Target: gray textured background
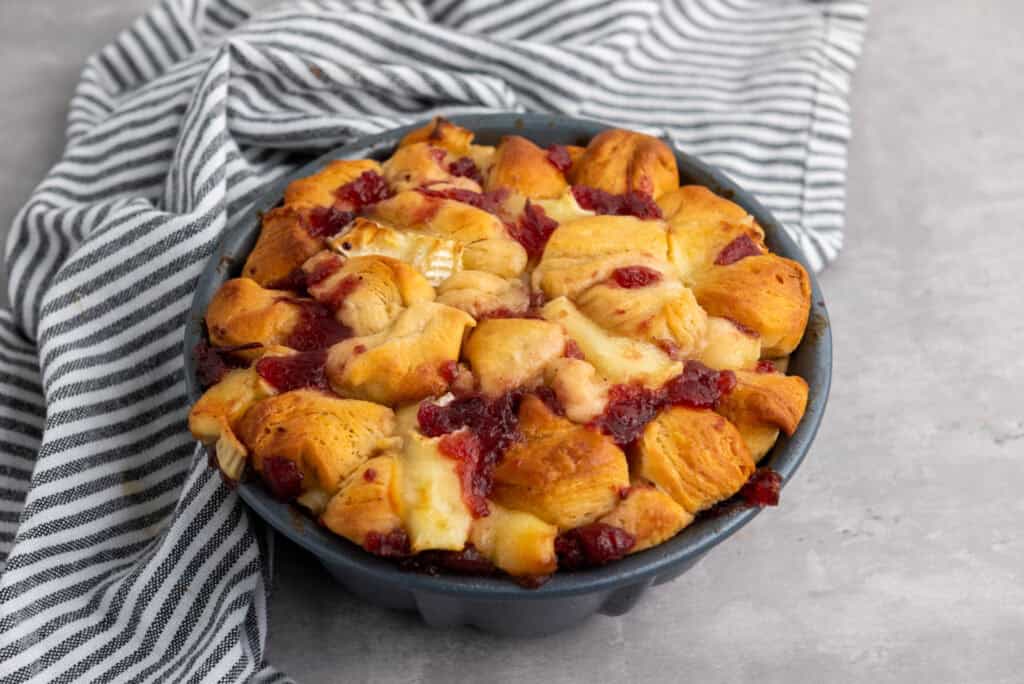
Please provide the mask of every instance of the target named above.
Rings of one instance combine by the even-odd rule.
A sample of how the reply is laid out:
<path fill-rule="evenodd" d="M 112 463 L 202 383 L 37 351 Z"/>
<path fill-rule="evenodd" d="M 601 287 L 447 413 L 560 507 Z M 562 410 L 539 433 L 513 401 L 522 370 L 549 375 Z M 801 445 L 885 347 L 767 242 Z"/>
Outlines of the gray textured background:
<path fill-rule="evenodd" d="M 834 390 L 816 447 L 777 509 L 765 513 L 683 578 L 652 593 L 624 619 L 597 618 L 576 631 L 540 641 L 504 641 L 468 631 L 432 631 L 406 616 L 367 607 L 340 592 L 305 553 L 283 542 L 271 610 L 269 658 L 303 682 L 519 682 L 644 681 L 734 682 L 1024 682 L 1024 406 L 1019 391 L 1024 388 L 1024 297 L 1020 290 L 1024 204 L 1024 81 L 1024 3 L 1015 0 L 876 0 L 853 97 L 855 138 L 851 148 L 847 239 L 841 260 L 821 278 L 833 319 L 836 348 Z M 147 0 L 0 0 L 0 126 L 5 142 L 0 169 L 0 220 L 6 225 L 60 152 L 66 104 L 83 61 L 148 4 Z"/>

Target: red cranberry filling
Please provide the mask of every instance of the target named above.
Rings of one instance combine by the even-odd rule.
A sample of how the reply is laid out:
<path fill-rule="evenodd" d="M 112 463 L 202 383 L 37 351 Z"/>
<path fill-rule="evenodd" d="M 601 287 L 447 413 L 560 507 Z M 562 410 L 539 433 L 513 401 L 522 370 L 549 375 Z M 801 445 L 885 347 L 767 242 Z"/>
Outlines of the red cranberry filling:
<path fill-rule="evenodd" d="M 614 385 L 609 392 L 609 400 L 603 413 L 591 423 L 620 445 L 626 445 L 636 440 L 642 433 L 647 424 L 666 406 L 679 405 L 697 408 L 713 408 L 721 397 L 733 389 L 736 382 L 735 374 L 731 371 L 715 371 L 696 361 L 686 361 L 682 373 L 664 384 L 659 390 L 649 389 L 639 385 Z"/>
<path fill-rule="evenodd" d="M 509 228 L 513 238 L 519 242 L 525 249 L 530 257 L 540 257 L 551 235 L 558 228 L 558 223 L 546 215 L 544 209 L 527 201 L 525 208 L 517 223 L 511 224 Z"/>
<path fill-rule="evenodd" d="M 756 256 L 762 254 L 762 250 L 748 235 L 744 234 L 736 238 L 724 247 L 717 256 L 714 263 L 717 265 L 729 265 L 749 256 Z"/>
<path fill-rule="evenodd" d="M 352 212 L 357 212 L 364 208 L 391 197 L 391 192 L 384 178 L 373 170 L 364 172 L 356 179 L 338 188 L 335 192 L 336 197 L 342 208 Z"/>
<path fill-rule="evenodd" d="M 562 145 L 551 145 L 547 150 L 546 159 L 561 172 L 565 174 L 571 169 L 572 163 L 572 159 L 566 146 Z"/>
<path fill-rule="evenodd" d="M 201 385 L 205 388 L 213 385 L 220 381 L 229 370 L 236 368 L 243 368 L 247 366 L 246 362 L 230 356 L 230 352 L 244 349 L 260 347 L 259 343 L 225 348 L 213 348 L 206 340 L 202 340 L 193 347 L 193 356 L 195 360 L 197 376 Z"/>
<path fill-rule="evenodd" d="M 336 234 L 342 230 L 354 219 L 355 215 L 352 211 L 344 211 L 331 207 L 316 207 L 309 212 L 305 226 L 308 233 L 315 238 L 329 237 Z"/>
<path fill-rule="evenodd" d="M 432 148 L 428 151 L 430 155 L 439 166 L 445 161 L 447 154 L 445 150 L 438 148 Z"/>
<path fill-rule="evenodd" d="M 283 457 L 272 456 L 264 459 L 262 465 L 262 476 L 274 496 L 278 499 L 284 501 L 290 501 L 301 494 L 302 488 L 303 474 L 294 461 Z"/>
<path fill-rule="evenodd" d="M 372 483 L 376 480 L 377 473 L 375 469 L 371 468 L 367 468 L 363 473 L 363 477 L 364 481 Z"/>
<path fill-rule="evenodd" d="M 653 269 L 642 266 L 616 268 L 611 275 L 611 279 L 620 287 L 629 289 L 636 288 L 642 288 L 659 282 L 663 279 L 661 273 Z"/>
<path fill-rule="evenodd" d="M 301 268 L 295 268 L 286 276 L 267 284 L 268 289 L 274 289 L 300 291 L 306 289 L 307 285 L 306 275 Z"/>
<path fill-rule="evenodd" d="M 567 339 L 563 353 L 563 357 L 584 360 L 585 356 L 575 340 L 570 338 Z"/>
<path fill-rule="evenodd" d="M 596 522 L 564 532 L 556 538 L 555 549 L 559 559 L 559 566 L 568 569 L 576 569 L 599 566 L 623 557 L 635 546 L 636 538 L 624 529 L 602 523 Z"/>
<path fill-rule="evenodd" d="M 339 256 L 332 255 L 328 258 L 324 258 L 320 259 L 312 271 L 305 275 L 306 285 L 307 289 L 315 287 L 336 273 L 343 265 L 343 261 Z"/>
<path fill-rule="evenodd" d="M 449 360 L 442 363 L 439 369 L 440 376 L 448 383 L 451 384 L 456 378 L 458 370 L 458 365 L 456 361 Z"/>
<path fill-rule="evenodd" d="M 462 157 L 449 164 L 448 171 L 451 175 L 459 177 L 465 177 L 478 183 L 482 187 L 484 183 L 484 179 L 480 170 L 472 159 L 468 157 Z"/>
<path fill-rule="evenodd" d="M 450 551 L 432 550 L 422 552 L 402 562 L 402 569 L 410 571 L 424 573 L 435 576 L 447 571 L 465 575 L 488 576 L 498 574 L 499 570 L 471 544 L 467 544 L 462 551 Z"/>
<path fill-rule="evenodd" d="M 584 209 L 600 214 L 607 215 L 634 216 L 641 219 L 662 219 L 661 210 L 650 195 L 633 191 L 620 195 L 614 195 L 599 189 L 586 186 L 572 186 L 572 192 L 578 204 Z"/>
<path fill-rule="evenodd" d="M 774 364 L 769 360 L 759 360 L 755 368 L 756 372 L 761 374 L 772 373 L 776 372 L 776 368 Z"/>
<path fill-rule="evenodd" d="M 757 468 L 746 484 L 740 490 L 739 494 L 749 505 L 759 507 L 774 506 L 778 504 L 782 479 L 779 473 L 768 467 Z"/>
<path fill-rule="evenodd" d="M 428 197 L 453 200 L 467 204 L 496 215 L 500 214 L 502 210 L 502 205 L 508 194 L 508 189 L 500 188 L 489 192 L 483 193 L 457 188 L 448 188 L 437 190 L 426 187 L 422 187 L 417 190 Z"/>
<path fill-rule="evenodd" d="M 321 301 L 332 311 L 336 311 L 340 309 L 349 295 L 357 288 L 361 281 L 361 277 L 356 275 L 349 275 L 345 277 L 333 288 L 329 292 L 318 298 Z"/>
<path fill-rule="evenodd" d="M 316 351 L 302 352 L 289 356 L 264 357 L 256 363 L 256 371 L 262 378 L 280 392 L 284 392 L 305 388 L 313 388 L 327 391 L 329 388 L 325 368 L 327 353 L 325 349 Z"/>
<path fill-rule="evenodd" d="M 486 497 L 491 487 L 490 472 L 482 463 L 481 445 L 474 433 L 467 431 L 461 431 L 441 437 L 438 446 L 441 453 L 456 461 L 462 492 L 463 500 L 472 515 L 477 518 L 489 515 L 489 508 L 487 504 Z"/>
<path fill-rule="evenodd" d="M 553 389 L 543 385 L 534 390 L 534 394 L 543 402 L 552 413 L 565 417 L 565 410 Z"/>
<path fill-rule="evenodd" d="M 285 341 L 285 345 L 299 351 L 310 351 L 327 348 L 336 343 L 351 336 L 351 332 L 347 327 L 336 321 L 331 312 L 322 305 L 316 302 L 294 300 L 294 303 L 301 306 L 299 322 Z"/>
<path fill-rule="evenodd" d="M 368 532 L 364 539 L 364 548 L 371 553 L 383 557 L 405 557 L 410 555 L 411 551 L 410 541 L 406 532 L 399 528 L 384 534 L 373 531 Z"/>

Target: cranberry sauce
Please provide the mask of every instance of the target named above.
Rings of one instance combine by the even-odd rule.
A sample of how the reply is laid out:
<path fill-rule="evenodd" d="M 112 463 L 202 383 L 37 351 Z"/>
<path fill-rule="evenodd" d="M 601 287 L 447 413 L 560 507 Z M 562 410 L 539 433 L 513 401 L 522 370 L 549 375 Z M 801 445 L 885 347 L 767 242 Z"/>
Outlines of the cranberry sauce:
<path fill-rule="evenodd" d="M 433 550 L 421 552 L 410 558 L 403 561 L 401 565 L 403 570 L 423 573 L 434 576 L 447 572 L 451 572 L 463 575 L 490 576 L 500 574 L 499 570 L 471 544 L 467 544 L 462 551 L 451 551 Z"/>
<path fill-rule="evenodd" d="M 598 566 L 623 558 L 636 543 L 635 537 L 624 529 L 598 522 L 594 522 L 562 533 L 556 538 L 555 546 L 560 568 L 575 569 Z"/>
<path fill-rule="evenodd" d="M 320 303 L 302 300 L 290 300 L 295 304 L 301 306 L 299 322 L 284 342 L 285 345 L 299 351 L 310 351 L 325 349 L 338 342 L 351 336 L 351 332 L 347 327 L 335 320 L 332 312 Z"/>
<path fill-rule="evenodd" d="M 761 248 L 747 235 L 743 234 L 732 241 L 723 248 L 719 253 L 714 262 L 717 265 L 729 265 L 749 256 L 757 256 L 763 253 Z"/>
<path fill-rule="evenodd" d="M 280 392 L 284 392 L 305 388 L 310 388 L 329 391 L 325 368 L 327 354 L 326 350 L 316 350 L 314 351 L 302 352 L 289 356 L 270 356 L 260 359 L 256 364 L 256 371 L 264 380 Z"/>
<path fill-rule="evenodd" d="M 335 190 L 338 208 L 346 211 L 357 212 L 365 208 L 390 197 L 391 192 L 384 178 L 374 171 L 368 171 L 362 173 L 359 177 Z"/>
<path fill-rule="evenodd" d="M 614 195 L 599 189 L 586 186 L 572 186 L 572 192 L 577 202 L 581 208 L 600 214 L 609 215 L 632 216 L 642 219 L 662 219 L 662 213 L 652 197 L 648 194 L 632 191 L 619 195 Z"/>
<path fill-rule="evenodd" d="M 417 190 L 426 196 L 457 201 L 467 204 L 496 215 L 500 215 L 502 211 L 502 204 L 508 195 L 508 190 L 504 187 L 489 192 L 483 193 L 457 188 L 448 188 L 437 190 L 426 187 L 422 187 Z"/>
<path fill-rule="evenodd" d="M 320 259 L 314 268 L 305 277 L 305 287 L 310 288 L 315 287 L 328 278 L 336 273 L 344 265 L 344 261 L 340 256 L 332 254 L 328 257 Z"/>
<path fill-rule="evenodd" d="M 639 437 L 648 423 L 666 406 L 687 406 L 693 408 L 713 408 L 722 396 L 729 393 L 737 383 L 733 371 L 718 371 L 711 369 L 697 361 L 690 360 L 686 362 L 682 373 L 668 381 L 660 389 L 651 389 L 638 385 L 614 385 L 609 392 L 609 400 L 603 413 L 593 420 L 592 425 L 611 437 L 619 445 L 628 445 Z"/>
<path fill-rule="evenodd" d="M 212 346 L 205 340 L 201 340 L 193 347 L 193 356 L 195 360 L 198 378 L 202 387 L 209 387 L 219 382 L 228 371 L 237 368 L 244 368 L 249 364 L 245 361 L 238 359 L 230 355 L 230 352 L 262 346 L 257 343 L 232 347 L 217 348 Z"/>
<path fill-rule="evenodd" d="M 759 360 L 756 366 L 755 371 L 758 373 L 763 374 L 772 373 L 776 372 L 776 368 L 773 362 L 769 360 Z"/>
<path fill-rule="evenodd" d="M 584 360 L 585 356 L 575 340 L 571 338 L 567 338 L 563 353 L 563 357 Z"/>
<path fill-rule="evenodd" d="M 410 542 L 407 533 L 399 528 L 384 534 L 373 531 L 368 532 L 365 537 L 363 546 L 369 552 L 382 557 L 397 558 L 409 556 L 411 552 Z"/>
<path fill-rule="evenodd" d="M 491 485 L 489 469 L 482 466 L 481 443 L 474 433 L 467 431 L 460 431 L 442 436 L 439 442 L 438 447 L 441 453 L 456 461 L 461 487 L 463 501 L 474 518 L 486 517 L 490 512 L 486 501 Z"/>
<path fill-rule="evenodd" d="M 620 287 L 629 289 L 634 288 L 642 288 L 659 282 L 663 279 L 661 273 L 653 269 L 643 266 L 620 267 L 613 271 L 611 275 L 611 280 Z"/>
<path fill-rule="evenodd" d="M 283 457 L 274 456 L 263 459 L 262 466 L 262 477 L 276 498 L 283 501 L 289 501 L 299 496 L 302 490 L 303 474 L 294 461 Z"/>
<path fill-rule="evenodd" d="M 344 211 L 331 207 L 316 207 L 309 212 L 304 225 L 307 232 L 314 238 L 327 238 L 340 232 L 354 219 L 355 215 L 352 211 Z"/>
<path fill-rule="evenodd" d="M 551 235 L 558 228 L 558 223 L 547 215 L 542 207 L 532 204 L 528 200 L 523 212 L 516 223 L 508 225 L 512 237 L 520 243 L 531 258 L 540 257 Z"/>
<path fill-rule="evenodd" d="M 769 467 L 761 467 L 756 470 L 740 490 L 739 495 L 744 501 L 752 507 L 776 506 L 778 503 L 782 480 L 781 475 Z"/>
<path fill-rule="evenodd" d="M 472 159 L 468 157 L 462 157 L 448 164 L 448 172 L 454 176 L 467 178 L 476 182 L 482 187 L 484 184 L 484 179 L 480 170 Z"/>
<path fill-rule="evenodd" d="M 562 145 L 551 145 L 547 150 L 546 159 L 561 172 L 565 175 L 571 169 L 572 163 L 572 159 L 566 147 Z"/>

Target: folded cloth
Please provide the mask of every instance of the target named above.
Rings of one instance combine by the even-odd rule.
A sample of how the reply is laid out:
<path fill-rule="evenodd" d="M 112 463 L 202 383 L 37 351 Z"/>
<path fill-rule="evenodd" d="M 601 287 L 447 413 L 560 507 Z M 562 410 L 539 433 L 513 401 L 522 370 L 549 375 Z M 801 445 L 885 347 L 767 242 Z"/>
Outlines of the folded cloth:
<path fill-rule="evenodd" d="M 774 211 L 817 269 L 836 256 L 841 244 L 845 150 L 850 127 L 846 97 L 867 10 L 866 0 L 580 0 L 576 2 L 480 0 L 289 1 L 251 16 L 236 0 L 166 0 L 88 62 L 70 106 L 65 153 L 16 218 L 5 250 L 12 310 L 0 312 L 0 557 L 7 559 L 0 581 L 0 678 L 4 681 L 226 681 L 285 678 L 264 665 L 268 558 L 249 512 L 211 470 L 186 429 L 187 401 L 183 384 L 182 333 L 197 278 L 220 236 L 264 188 L 309 156 L 360 136 L 433 115 L 496 110 L 560 112 L 653 131 L 724 169 Z"/>

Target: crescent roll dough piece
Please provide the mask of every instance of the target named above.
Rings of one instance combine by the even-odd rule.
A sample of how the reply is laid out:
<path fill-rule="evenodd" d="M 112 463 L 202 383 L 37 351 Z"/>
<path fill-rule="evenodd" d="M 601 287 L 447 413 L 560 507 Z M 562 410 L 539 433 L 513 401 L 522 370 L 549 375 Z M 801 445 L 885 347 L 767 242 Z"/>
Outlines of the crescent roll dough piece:
<path fill-rule="evenodd" d="M 314 174 L 291 182 L 284 191 L 284 205 L 291 207 L 329 207 L 334 205 L 336 199 L 335 191 L 343 185 L 355 180 L 366 171 L 381 172 L 381 165 L 375 160 L 364 159 L 362 160 L 336 160 L 331 162 L 321 170 Z"/>
<path fill-rule="evenodd" d="M 636 132 L 618 129 L 605 130 L 593 138 L 578 161 L 574 164 L 571 175 L 573 184 L 594 187 L 613 194 L 624 194 L 631 191 L 640 192 L 657 198 L 664 193 L 674 189 L 679 185 L 679 177 L 674 153 L 665 143 L 654 137 Z"/>
<path fill-rule="evenodd" d="M 336 319 L 346 325 L 357 336 L 371 335 L 389 327 L 403 309 L 415 303 L 431 301 L 435 298 L 434 289 L 423 275 L 404 262 L 385 256 L 360 256 L 346 259 L 330 251 L 323 251 L 306 262 L 303 268 L 308 277 L 315 278 L 307 288 L 311 295 L 334 312 Z"/>
<path fill-rule="evenodd" d="M 432 196 L 413 190 L 399 193 L 374 205 L 371 211 L 371 218 L 400 229 L 411 229 L 463 243 L 469 243 L 481 240 L 507 237 L 507 233 L 500 219 L 495 215 L 466 203 L 444 198 Z"/>
<path fill-rule="evenodd" d="M 619 497 L 619 491 L 629 484 L 628 466 L 623 452 L 607 437 L 596 430 L 575 424 L 552 413 L 542 401 L 532 394 L 523 399 L 519 414 L 520 427 L 525 439 L 515 444 L 507 451 L 495 470 L 492 498 L 503 506 L 528 512 L 564 531 L 592 522 L 613 509 Z"/>
<path fill-rule="evenodd" d="M 488 516 L 474 520 L 470 530 L 470 541 L 476 549 L 497 567 L 513 576 L 537 576 L 550 574 L 557 569 L 557 557 L 553 546 L 559 529 L 528 513 L 509 510 L 490 501 Z"/>
<path fill-rule="evenodd" d="M 493 166 L 487 179 L 486 187 L 488 191 L 502 187 L 506 187 L 530 199 L 555 198 L 563 194 L 569 186 L 562 172 L 547 159 L 547 152 L 525 138 L 518 136 L 505 136 L 496 149 Z"/>
<path fill-rule="evenodd" d="M 444 394 L 452 379 L 449 370 L 458 360 L 464 333 L 475 325 L 475 320 L 463 311 L 433 302 L 419 302 L 402 311 L 390 328 L 374 335 L 350 338 L 333 346 L 329 351 L 326 370 L 331 386 L 338 394 L 391 405 Z"/>
<path fill-rule="evenodd" d="M 364 218 L 357 218 L 349 231 L 327 240 L 328 247 L 346 257 L 370 255 L 386 256 L 407 263 L 424 276 L 430 284 L 436 286 L 463 268 L 463 244 L 457 241 L 411 231 L 400 231 Z"/>
<path fill-rule="evenodd" d="M 301 314 L 300 306 L 296 304 L 291 293 L 286 291 L 265 289 L 249 278 L 239 278 L 226 281 L 215 294 L 208 306 L 205 319 L 211 342 L 214 346 L 236 346 L 257 343 L 266 346 L 283 344 L 299 322 Z M 258 349 L 239 352 L 245 358 L 255 358 L 261 353 Z"/>
<path fill-rule="evenodd" d="M 638 475 L 654 483 L 669 495 L 689 513 L 694 514 L 730 496 L 740 489 L 754 471 L 754 462 L 739 432 L 727 419 L 709 410 L 674 407 L 663 411 L 647 425 L 636 445 L 635 461 Z"/>
<path fill-rule="evenodd" d="M 568 223 L 582 218 L 595 216 L 595 212 L 581 208 L 570 189 L 566 189 L 560 196 L 553 198 L 532 200 L 533 204 L 540 206 L 548 217 L 560 224 Z"/>
<path fill-rule="evenodd" d="M 635 553 L 662 543 L 672 537 L 693 521 L 694 517 L 668 495 L 649 484 L 632 484 L 625 497 L 613 510 L 598 521 L 628 531 L 636 540 L 635 544 L 628 553 Z"/>
<path fill-rule="evenodd" d="M 561 325 L 569 336 L 577 343 L 587 361 L 592 364 L 603 377 L 615 384 L 626 384 L 637 382 L 653 388 L 659 387 L 682 371 L 682 364 L 672 360 L 657 346 L 643 341 L 611 334 L 585 316 L 567 298 L 561 297 L 547 303 L 541 312 L 544 319 Z"/>
<path fill-rule="evenodd" d="M 761 340 L 759 336 L 740 329 L 734 322 L 728 319 L 711 316 L 707 320 L 705 336 L 701 341 L 697 358 L 707 366 L 718 370 L 750 368 L 756 364 L 761 355 Z"/>
<path fill-rule="evenodd" d="M 465 270 L 455 274 L 440 285 L 438 289 L 438 302 L 463 310 L 475 318 L 498 312 L 505 314 L 524 314 L 529 306 L 529 294 L 521 281 L 517 279 L 506 279 L 485 271 Z"/>
<path fill-rule="evenodd" d="M 290 207 L 284 206 L 272 210 L 263 215 L 261 232 L 255 246 L 247 259 L 243 268 L 243 275 L 266 287 L 285 281 L 309 258 L 323 248 L 324 241 L 320 238 L 313 238 L 306 229 L 301 213 Z"/>
<path fill-rule="evenodd" d="M 434 146 L 445 149 L 455 155 L 463 156 L 467 154 L 474 137 L 474 133 L 453 123 L 442 117 L 435 117 L 430 123 L 407 134 L 399 143 L 399 147 L 405 147 L 420 143 L 428 143 Z"/>
<path fill-rule="evenodd" d="M 747 257 L 727 266 L 718 266 L 708 269 L 694 289 L 698 301 L 709 314 L 730 319 L 757 332 L 761 338 L 761 354 L 767 357 L 783 356 L 792 352 L 800 342 L 808 321 L 811 295 L 809 276 L 799 263 L 773 254 Z"/>
<path fill-rule="evenodd" d="M 457 470 L 458 462 L 440 452 L 439 443 L 443 438 L 427 438 L 417 432 L 406 435 L 400 461 L 402 470 L 401 489 L 402 514 L 413 554 L 427 549 L 462 550 L 468 538 L 473 517 L 464 500 L 461 481 Z"/>
<path fill-rule="evenodd" d="M 400 192 L 438 183 L 445 183 L 455 187 L 480 192 L 480 185 L 471 179 L 452 175 L 449 170 L 449 165 L 454 159 L 445 149 L 426 142 L 417 142 L 399 147 L 391 157 L 383 165 L 383 175 L 392 191 Z"/>
<path fill-rule="evenodd" d="M 546 383 L 554 391 L 568 418 L 574 422 L 582 424 L 588 423 L 604 411 L 608 402 L 609 383 L 599 376 L 594 366 L 584 360 L 573 358 L 557 358 L 550 362 L 545 369 Z"/>
<path fill-rule="evenodd" d="M 385 535 L 402 526 L 401 507 L 401 489 L 400 464 L 396 454 L 387 454 L 371 458 L 358 467 L 343 483 L 338 491 L 329 501 L 320 519 L 327 528 L 357 544 L 365 546 L 368 534 Z"/>
<path fill-rule="evenodd" d="M 511 278 L 518 277 L 525 270 L 528 260 L 528 255 L 521 244 L 511 239 L 503 238 L 493 238 L 470 243 L 464 247 L 462 262 L 464 267 L 469 270 L 484 271 L 505 278 Z"/>
<path fill-rule="evenodd" d="M 287 459 L 295 463 L 302 475 L 302 492 L 319 490 L 330 496 L 336 492 L 345 478 L 376 452 L 392 444 L 395 425 L 394 413 L 387 407 L 368 402 L 342 399 L 314 390 L 296 390 L 273 396 L 257 403 L 248 410 L 238 424 L 238 435 L 251 452 L 255 469 L 263 474 L 266 459 L 274 457 Z"/>
<path fill-rule="evenodd" d="M 543 320 L 508 318 L 504 319 L 490 319 L 479 323 L 466 342 L 464 353 L 484 394 L 495 397 L 518 387 L 533 386 L 542 380 L 544 369 L 549 362 L 561 356 L 565 348 L 565 338 L 561 326 Z"/>
<path fill-rule="evenodd" d="M 698 278 L 700 273 L 713 265 L 724 247 L 741 236 L 748 236 L 764 253 L 768 251 L 764 244 L 764 231 L 742 207 L 719 196 L 703 186 L 683 186 L 660 197 L 658 202 L 669 225 L 669 237 L 670 257 L 685 282 L 690 286 Z"/>
<path fill-rule="evenodd" d="M 731 421 L 737 428 L 747 444 L 755 461 L 763 457 L 774 443 L 780 429 L 788 435 L 792 435 L 804 414 L 808 398 L 808 386 L 805 380 L 798 376 L 789 376 L 774 372 L 762 373 L 751 371 L 736 371 L 737 384 L 733 390 L 721 398 L 716 410 Z"/>

